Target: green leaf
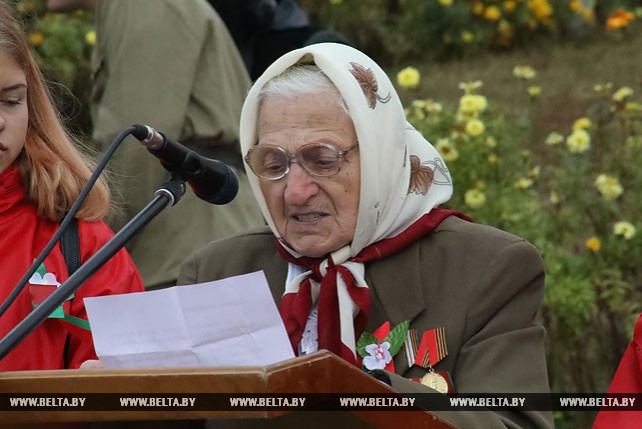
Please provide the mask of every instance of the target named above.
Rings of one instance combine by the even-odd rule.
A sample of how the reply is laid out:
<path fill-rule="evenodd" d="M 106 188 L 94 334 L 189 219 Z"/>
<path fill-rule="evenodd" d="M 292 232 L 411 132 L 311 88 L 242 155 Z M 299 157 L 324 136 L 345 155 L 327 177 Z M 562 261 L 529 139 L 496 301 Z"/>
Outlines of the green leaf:
<path fill-rule="evenodd" d="M 45 275 L 47 273 L 46 268 L 44 264 L 45 263 L 41 263 L 36 272 L 37 273 L 41 275 L 41 277 Z"/>
<path fill-rule="evenodd" d="M 404 321 L 399 324 L 393 329 L 391 330 L 384 340 L 390 343 L 390 347 L 389 351 L 391 356 L 395 356 L 403 345 L 407 337 L 409 326 L 409 321 Z"/>
<path fill-rule="evenodd" d="M 367 345 L 374 344 L 379 344 L 381 343 L 372 333 L 364 332 L 359 339 L 356 345 L 357 352 L 362 358 L 368 356 L 368 354 L 365 349 Z"/>

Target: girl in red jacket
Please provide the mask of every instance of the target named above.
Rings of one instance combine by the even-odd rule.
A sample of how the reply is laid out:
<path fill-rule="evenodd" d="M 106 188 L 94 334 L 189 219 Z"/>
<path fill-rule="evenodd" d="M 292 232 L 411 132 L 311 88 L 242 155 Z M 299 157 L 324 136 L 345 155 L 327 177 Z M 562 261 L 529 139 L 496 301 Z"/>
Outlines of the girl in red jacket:
<path fill-rule="evenodd" d="M 30 53 L 25 37 L 5 2 L 0 5 L 0 303 L 4 302 L 50 239 L 91 175 L 91 162 L 76 149 L 78 144 L 68 135 L 53 105 L 39 69 Z M 86 360 L 96 358 L 83 302 L 83 297 L 143 291 L 142 282 L 135 266 L 124 249 L 116 255 L 81 286 L 72 298 L 27 337 L 0 362 L 0 371 L 75 368 Z M 104 182 L 98 181 L 77 215 L 81 263 L 91 257 L 113 234 L 102 220 L 108 211 L 110 202 L 109 190 Z M 67 267 L 58 243 L 32 279 L 0 319 L 0 338 L 4 336 L 29 314 L 37 300 L 35 283 L 61 284 L 68 278 Z"/>

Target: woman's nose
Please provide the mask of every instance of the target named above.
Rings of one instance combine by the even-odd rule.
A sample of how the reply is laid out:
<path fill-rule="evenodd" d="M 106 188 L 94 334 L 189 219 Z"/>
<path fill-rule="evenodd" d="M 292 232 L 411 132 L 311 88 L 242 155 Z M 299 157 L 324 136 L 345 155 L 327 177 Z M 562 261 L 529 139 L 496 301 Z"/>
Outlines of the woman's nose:
<path fill-rule="evenodd" d="M 292 162 L 290 166 L 290 172 L 285 176 L 286 184 L 284 198 L 287 205 L 303 205 L 312 197 L 318 193 L 318 186 L 316 182 L 316 178 L 312 177 L 299 163 Z"/>

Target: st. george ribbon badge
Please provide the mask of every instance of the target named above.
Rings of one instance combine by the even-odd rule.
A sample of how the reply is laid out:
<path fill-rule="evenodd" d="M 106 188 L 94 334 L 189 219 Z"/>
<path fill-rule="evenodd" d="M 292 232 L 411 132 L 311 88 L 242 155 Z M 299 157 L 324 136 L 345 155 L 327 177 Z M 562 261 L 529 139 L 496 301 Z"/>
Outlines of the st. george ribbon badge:
<path fill-rule="evenodd" d="M 448 355 L 447 347 L 445 339 L 445 327 L 440 327 L 424 332 L 420 341 L 418 341 L 416 329 L 409 329 L 407 339 L 404 345 L 409 366 L 416 365 L 427 369 L 428 371 L 422 378 L 417 380 L 421 383 L 441 393 L 445 393 L 454 392 L 453 384 L 447 372 L 436 372 L 432 366 L 436 364 Z"/>

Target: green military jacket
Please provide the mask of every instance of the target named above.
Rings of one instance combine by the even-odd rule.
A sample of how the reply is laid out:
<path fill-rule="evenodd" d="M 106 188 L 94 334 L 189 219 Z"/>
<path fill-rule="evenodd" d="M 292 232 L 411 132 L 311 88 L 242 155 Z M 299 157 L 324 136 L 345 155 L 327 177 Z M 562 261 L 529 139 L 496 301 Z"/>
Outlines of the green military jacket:
<path fill-rule="evenodd" d="M 372 332 L 387 321 L 394 325 L 407 320 L 420 334 L 429 329 L 444 327 L 448 356 L 435 365 L 435 371 L 450 371 L 456 393 L 549 393 L 544 342 L 545 331 L 537 317 L 544 290 L 544 271 L 543 262 L 537 250 L 525 240 L 492 227 L 476 224 L 451 216 L 429 234 L 397 254 L 365 265 L 365 278 L 371 292 L 371 306 L 367 331 Z M 277 252 L 274 237 L 267 228 L 210 244 L 190 257 L 181 269 L 178 284 L 200 283 L 261 270 L 265 272 L 275 303 L 279 304 L 284 291 L 288 265 Z M 507 412 L 476 411 L 472 412 L 434 412 L 440 417 L 460 428 L 544 428 L 553 426 L 551 412 Z M 210 421 L 210 427 L 305 427 L 323 427 L 323 414 L 301 412 L 299 416 L 279 418 L 272 421 Z M 394 359 L 397 376 L 392 376 L 393 388 L 400 392 L 431 392 L 429 388 L 404 378 L 420 378 L 427 370 L 418 366 L 409 367 L 404 354 L 400 351 Z"/>

